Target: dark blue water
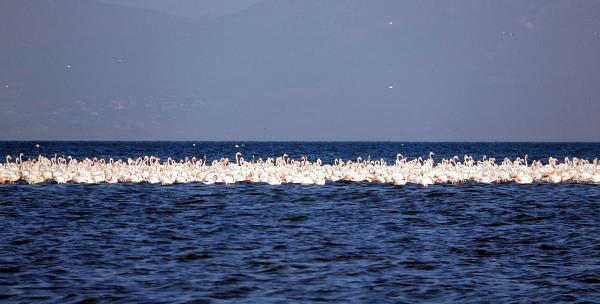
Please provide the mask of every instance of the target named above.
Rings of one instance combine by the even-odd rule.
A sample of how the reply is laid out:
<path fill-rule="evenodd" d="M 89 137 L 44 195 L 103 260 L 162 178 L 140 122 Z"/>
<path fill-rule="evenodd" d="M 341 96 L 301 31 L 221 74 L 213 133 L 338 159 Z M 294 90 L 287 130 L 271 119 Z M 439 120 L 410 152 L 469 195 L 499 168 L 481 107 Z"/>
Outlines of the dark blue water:
<path fill-rule="evenodd" d="M 0 300 L 7 302 L 50 302 L 54 303 L 135 302 L 201 303 L 208 302 L 371 302 L 533 302 L 600 301 L 600 186 L 575 184 L 489 185 L 470 184 L 396 187 L 391 185 L 339 183 L 316 186 L 287 185 L 275 186 L 239 183 L 231 186 L 194 184 L 165 186 L 145 184 L 85 185 L 0 185 Z M 516 157 L 528 154 L 531 159 L 572 156 L 591 159 L 600 156 L 600 144 L 410 143 L 249 143 L 169 143 L 38 143 L 0 143 L 0 154 L 25 154 L 29 156 L 63 154 L 84 157 L 124 158 L 151 155 L 163 157 L 231 157 L 238 149 L 248 157 L 265 157 L 287 153 L 294 157 L 305 155 L 329 161 L 334 158 L 383 157 L 392 160 L 398 152 L 411 157 L 426 156 L 432 150 L 440 157 L 468 154 L 476 156 Z"/>

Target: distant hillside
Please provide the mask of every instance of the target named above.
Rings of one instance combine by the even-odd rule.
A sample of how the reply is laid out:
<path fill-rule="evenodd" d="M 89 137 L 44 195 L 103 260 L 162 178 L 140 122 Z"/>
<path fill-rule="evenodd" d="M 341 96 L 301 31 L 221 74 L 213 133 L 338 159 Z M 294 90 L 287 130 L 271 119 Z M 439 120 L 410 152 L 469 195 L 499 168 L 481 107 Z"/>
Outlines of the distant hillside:
<path fill-rule="evenodd" d="M 98 0 L 102 2 L 153 10 L 164 12 L 174 15 L 190 18 L 213 17 L 218 17 L 234 13 L 258 2 L 262 0 L 175 0 L 171 0 L 167 1 L 161 0 Z"/>

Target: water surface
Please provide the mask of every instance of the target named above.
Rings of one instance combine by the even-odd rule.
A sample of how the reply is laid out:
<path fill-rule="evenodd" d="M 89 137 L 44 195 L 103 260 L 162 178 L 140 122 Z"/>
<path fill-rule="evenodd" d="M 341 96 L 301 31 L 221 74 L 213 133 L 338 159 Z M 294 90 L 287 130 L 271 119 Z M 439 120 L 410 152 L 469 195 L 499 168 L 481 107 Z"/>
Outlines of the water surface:
<path fill-rule="evenodd" d="M 468 184 L 399 187 L 379 184 L 329 183 L 324 186 L 283 185 L 277 186 L 240 183 L 231 186 L 194 184 L 164 186 L 146 184 L 56 185 L 0 184 L 0 299 L 9 302 L 50 302 L 54 303 L 97 302 L 310 302 L 519 302 L 600 301 L 600 186 L 572 184 L 492 185 Z M 86 157 L 124 158 L 151 155 L 163 157 L 231 157 L 238 150 L 258 158 L 288 153 L 293 157 L 304 155 L 330 160 L 334 158 L 381 157 L 392 160 L 398 152 L 411 157 L 425 156 L 432 150 L 440 157 L 464 154 L 537 158 L 575 156 L 591 159 L 600 155 L 599 144 L 321 143 L 195 143 L 87 143 L 41 142 L 38 149 L 34 143 L 0 143 L 0 154 L 51 155 L 55 153 Z"/>

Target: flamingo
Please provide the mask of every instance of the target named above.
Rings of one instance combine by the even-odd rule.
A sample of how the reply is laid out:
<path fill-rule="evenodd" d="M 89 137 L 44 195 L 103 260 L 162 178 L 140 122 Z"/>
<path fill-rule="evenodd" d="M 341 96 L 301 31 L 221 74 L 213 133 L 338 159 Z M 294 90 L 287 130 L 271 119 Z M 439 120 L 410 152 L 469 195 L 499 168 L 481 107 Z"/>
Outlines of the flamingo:
<path fill-rule="evenodd" d="M 268 183 L 274 185 L 285 183 L 294 183 L 306 185 L 320 185 L 341 180 L 353 182 L 370 182 L 403 185 L 410 183 L 426 186 L 442 183 L 459 183 L 470 181 L 487 184 L 513 181 L 518 184 L 524 184 L 544 182 L 551 183 L 559 183 L 570 182 L 596 184 L 600 184 L 600 167 L 597 159 L 590 161 L 578 158 L 565 158 L 561 164 L 556 158 L 549 158 L 546 164 L 538 160 L 529 161 L 528 155 L 514 160 L 505 159 L 498 165 L 495 158 L 484 157 L 480 160 L 476 160 L 466 154 L 462 160 L 456 156 L 436 163 L 433 157 L 436 153 L 430 152 L 427 159 L 420 158 L 409 160 L 400 154 L 396 155 L 395 162 L 390 165 L 383 159 L 373 160 L 370 156 L 366 159 L 358 157 L 354 160 L 335 159 L 332 164 L 325 164 L 318 158 L 313 162 L 304 156 L 297 160 L 289 158 L 287 154 L 276 157 L 270 157 L 265 160 L 253 158 L 251 162 L 245 161 L 241 153 L 237 152 L 233 163 L 225 157 L 208 164 L 207 159 L 186 158 L 178 161 L 168 158 L 166 162 L 161 162 L 157 157 L 147 156 L 125 161 L 111 159 L 107 162 L 102 159 L 88 159 L 78 160 L 71 157 L 54 157 L 49 159 L 42 156 L 31 160 L 23 160 L 22 154 L 14 160 L 8 155 L 5 163 L 0 163 L 0 184 L 16 182 L 20 180 L 30 184 L 37 184 L 47 182 L 66 183 L 70 182 L 94 184 L 119 182 L 165 184 L 198 182 L 206 184 L 223 183 L 230 185 L 239 181 Z"/>

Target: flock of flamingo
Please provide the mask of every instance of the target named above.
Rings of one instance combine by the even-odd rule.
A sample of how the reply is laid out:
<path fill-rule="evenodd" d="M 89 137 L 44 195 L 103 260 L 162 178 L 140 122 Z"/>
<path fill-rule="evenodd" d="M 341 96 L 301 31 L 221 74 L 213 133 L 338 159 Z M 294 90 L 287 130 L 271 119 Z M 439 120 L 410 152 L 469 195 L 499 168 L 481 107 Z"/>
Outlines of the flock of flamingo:
<path fill-rule="evenodd" d="M 290 183 L 323 185 L 328 182 L 340 181 L 380 183 L 403 185 L 409 183 L 427 186 L 433 184 L 476 182 L 484 184 L 514 182 L 518 184 L 541 183 L 573 183 L 600 184 L 600 165 L 597 159 L 591 161 L 575 158 L 565 158 L 563 162 L 551 157 L 545 165 L 539 160 L 528 163 L 527 156 L 513 160 L 506 158 L 499 165 L 494 158 L 475 160 L 470 156 L 456 157 L 436 163 L 432 158 L 432 152 L 427 159 L 419 158 L 409 160 L 398 153 L 395 163 L 389 163 L 384 160 L 357 159 L 344 161 L 337 158 L 332 164 L 323 164 L 320 159 L 312 162 L 305 157 L 298 159 L 291 159 L 285 154 L 279 157 L 246 161 L 239 151 L 235 157 L 235 162 L 225 157 L 207 164 L 206 157 L 202 159 L 193 158 L 177 161 L 170 158 L 162 163 L 159 158 L 150 156 L 124 161 L 120 160 L 88 159 L 78 160 L 71 157 L 61 157 L 47 158 L 39 155 L 36 159 L 23 160 L 23 154 L 14 160 L 8 155 L 5 163 L 0 163 L 0 184 L 22 182 L 30 184 L 49 183 L 82 183 L 87 184 L 110 183 L 140 183 L 163 184 L 201 183 L 205 184 L 247 182 L 275 185 Z"/>

